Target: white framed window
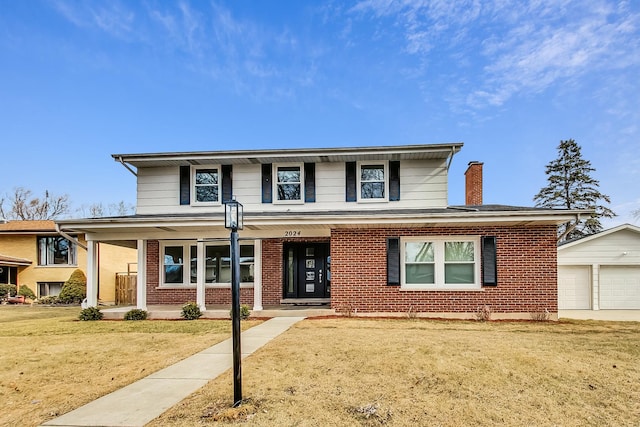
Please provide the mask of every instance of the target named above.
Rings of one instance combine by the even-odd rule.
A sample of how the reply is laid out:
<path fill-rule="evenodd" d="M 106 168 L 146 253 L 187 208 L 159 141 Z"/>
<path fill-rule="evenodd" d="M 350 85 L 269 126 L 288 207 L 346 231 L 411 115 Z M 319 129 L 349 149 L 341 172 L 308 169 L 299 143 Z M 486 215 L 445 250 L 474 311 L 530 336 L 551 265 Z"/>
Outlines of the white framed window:
<path fill-rule="evenodd" d="M 219 165 L 211 165 L 209 166 L 192 166 L 191 171 L 191 199 L 193 205 L 216 205 L 221 204 L 221 169 Z"/>
<path fill-rule="evenodd" d="M 205 284 L 230 284 L 231 279 L 230 244 L 205 244 L 205 259 L 198 259 L 197 252 L 197 246 L 195 241 L 168 241 L 161 244 L 161 286 L 196 286 L 197 280 L 198 263 L 205 263 Z M 254 244 L 240 244 L 240 280 L 244 283 L 254 282 Z"/>
<path fill-rule="evenodd" d="M 73 266 L 77 265 L 77 248 L 76 244 L 60 236 L 43 236 L 37 238 L 38 250 L 38 266 Z"/>
<path fill-rule="evenodd" d="M 275 203 L 303 203 L 303 197 L 304 169 L 302 164 L 273 164 L 273 174 L 275 178 L 273 181 L 274 188 L 273 189 Z"/>
<path fill-rule="evenodd" d="M 195 278 L 192 282 L 189 272 L 197 267 L 197 251 L 195 242 L 166 242 L 161 245 L 161 270 L 162 274 L 161 281 L 161 285 L 173 286 L 195 284 Z"/>
<path fill-rule="evenodd" d="M 401 286 L 408 289 L 473 289 L 481 287 L 480 278 L 480 238 L 476 236 L 464 236 L 436 237 L 427 236 L 423 237 L 407 237 L 401 238 Z"/>
<path fill-rule="evenodd" d="M 376 162 L 358 162 L 357 167 L 357 180 L 358 202 L 371 202 L 388 201 L 389 182 L 388 181 L 388 161 L 378 161 Z"/>

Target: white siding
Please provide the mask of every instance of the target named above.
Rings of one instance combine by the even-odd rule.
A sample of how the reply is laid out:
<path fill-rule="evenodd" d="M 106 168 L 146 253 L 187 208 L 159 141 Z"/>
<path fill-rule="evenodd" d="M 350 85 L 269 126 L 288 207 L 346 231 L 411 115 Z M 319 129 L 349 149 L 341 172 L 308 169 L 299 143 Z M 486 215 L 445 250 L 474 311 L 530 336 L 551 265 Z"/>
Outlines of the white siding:
<path fill-rule="evenodd" d="M 571 264 L 575 265 L 580 264 L 616 264 L 623 265 L 636 264 L 640 265 L 640 235 L 634 231 L 628 230 L 620 230 L 620 231 L 603 236 L 584 243 L 565 248 L 560 247 L 558 253 L 558 263 L 567 265 Z"/>
<path fill-rule="evenodd" d="M 345 163 L 317 163 L 315 173 L 316 202 L 295 204 L 262 203 L 261 176 L 261 164 L 233 165 L 233 192 L 237 200 L 243 204 L 245 212 L 260 211 L 268 212 L 289 211 L 308 212 L 317 211 L 423 208 L 442 208 L 447 206 L 447 180 L 446 161 L 403 161 L 400 168 L 401 200 L 396 202 L 358 203 L 345 201 Z M 179 167 L 165 167 L 161 168 L 139 168 L 138 176 L 137 214 L 195 213 L 200 212 L 217 212 L 222 210 L 223 206 L 180 206 L 179 201 Z"/>

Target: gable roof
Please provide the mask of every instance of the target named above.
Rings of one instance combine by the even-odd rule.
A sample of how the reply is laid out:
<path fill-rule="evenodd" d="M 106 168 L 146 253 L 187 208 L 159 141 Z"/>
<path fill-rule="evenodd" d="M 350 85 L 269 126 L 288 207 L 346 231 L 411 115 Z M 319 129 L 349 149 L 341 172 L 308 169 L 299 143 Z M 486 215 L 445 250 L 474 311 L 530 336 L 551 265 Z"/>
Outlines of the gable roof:
<path fill-rule="evenodd" d="M 640 227 L 630 224 L 626 223 L 585 237 L 567 242 L 562 243 L 558 246 L 558 250 L 560 250 L 575 246 L 595 240 L 614 233 L 619 232 L 623 230 L 628 230 L 637 233 L 640 239 Z"/>
<path fill-rule="evenodd" d="M 55 222 L 52 220 L 17 220 L 15 221 L 9 221 L 4 223 L 0 223 L 0 234 L 25 234 L 43 232 L 56 232 Z"/>
<path fill-rule="evenodd" d="M 444 144 L 433 144 L 386 146 L 348 147 L 333 148 L 242 150 L 219 151 L 180 152 L 127 154 L 111 154 L 115 161 L 137 167 L 180 166 L 211 164 L 257 164 L 287 162 L 311 162 L 315 163 L 330 162 L 341 162 L 361 160 L 396 160 L 447 159 L 461 150 L 463 143 L 446 143 Z"/>

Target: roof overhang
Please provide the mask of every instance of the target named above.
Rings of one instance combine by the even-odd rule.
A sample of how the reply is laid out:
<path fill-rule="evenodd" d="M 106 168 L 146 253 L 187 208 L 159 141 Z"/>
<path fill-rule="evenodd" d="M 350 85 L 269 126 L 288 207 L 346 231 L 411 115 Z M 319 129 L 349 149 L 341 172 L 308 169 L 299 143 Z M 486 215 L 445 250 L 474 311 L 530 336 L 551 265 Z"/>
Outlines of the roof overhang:
<path fill-rule="evenodd" d="M 128 154 L 111 154 L 115 161 L 138 168 L 143 167 L 181 166 L 216 164 L 256 164 L 298 162 L 314 162 L 312 163 L 381 160 L 404 160 L 447 159 L 462 149 L 463 143 L 444 143 L 440 144 L 406 145 L 392 146 L 343 147 L 339 148 L 247 150 L 183 152 Z"/>
<path fill-rule="evenodd" d="M 558 225 L 574 219 L 585 211 L 573 210 L 521 209 L 513 210 L 494 210 L 486 211 L 451 207 L 446 209 L 358 211 L 337 212 L 333 211 L 324 211 L 308 213 L 244 213 L 244 228 L 240 235 L 268 235 L 270 231 L 292 229 L 305 229 L 326 230 L 328 236 L 331 229 L 350 228 L 405 228 L 491 226 L 521 226 Z M 128 217 L 67 220 L 58 221 L 60 228 L 68 232 L 85 233 L 88 240 L 170 239 L 219 237 L 229 233 L 224 228 L 224 216 L 221 212 L 205 215 L 139 215 Z"/>
<path fill-rule="evenodd" d="M 16 267 L 21 266 L 28 266 L 32 264 L 32 261 L 27 259 L 12 257 L 0 254 L 0 266 Z"/>

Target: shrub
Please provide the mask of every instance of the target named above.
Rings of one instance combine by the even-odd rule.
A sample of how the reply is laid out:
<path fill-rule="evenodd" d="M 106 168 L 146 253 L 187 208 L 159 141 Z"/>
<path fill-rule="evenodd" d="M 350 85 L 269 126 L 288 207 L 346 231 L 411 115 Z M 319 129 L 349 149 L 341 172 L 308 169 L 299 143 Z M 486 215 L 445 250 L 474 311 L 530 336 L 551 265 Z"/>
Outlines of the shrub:
<path fill-rule="evenodd" d="M 81 310 L 80 314 L 79 315 L 79 319 L 82 321 L 90 321 L 101 320 L 103 317 L 103 313 L 96 307 L 88 307 L 88 308 Z"/>
<path fill-rule="evenodd" d="M 58 302 L 65 304 L 80 304 L 86 297 L 86 276 L 80 269 L 76 269 L 64 284 L 58 298 Z"/>
<path fill-rule="evenodd" d="M 30 299 L 35 299 L 36 297 L 35 293 L 26 285 L 21 285 L 18 294 Z"/>
<path fill-rule="evenodd" d="M 0 284 L 0 298 L 4 298 L 17 295 L 16 294 L 16 285 L 10 284 Z"/>
<path fill-rule="evenodd" d="M 248 305 L 244 304 L 243 304 L 241 305 L 240 306 L 240 318 L 241 320 L 245 320 L 249 318 L 251 313 Z M 229 314 L 232 319 L 233 315 L 233 309 L 231 309 L 229 313 Z"/>
<path fill-rule="evenodd" d="M 140 309 L 132 309 L 125 313 L 124 320 L 146 320 L 148 315 L 147 311 Z"/>
<path fill-rule="evenodd" d="M 491 320 L 492 311 L 490 307 L 491 306 L 485 305 L 483 306 L 479 306 L 476 311 L 475 316 L 477 321 L 487 321 Z"/>
<path fill-rule="evenodd" d="M 40 298 L 35 301 L 37 304 L 50 305 L 54 305 L 58 303 L 58 297 L 56 296 L 45 296 Z"/>
<path fill-rule="evenodd" d="M 187 320 L 193 320 L 197 319 L 203 315 L 198 305 L 194 302 L 188 302 L 182 306 L 182 310 L 181 317 Z"/>

